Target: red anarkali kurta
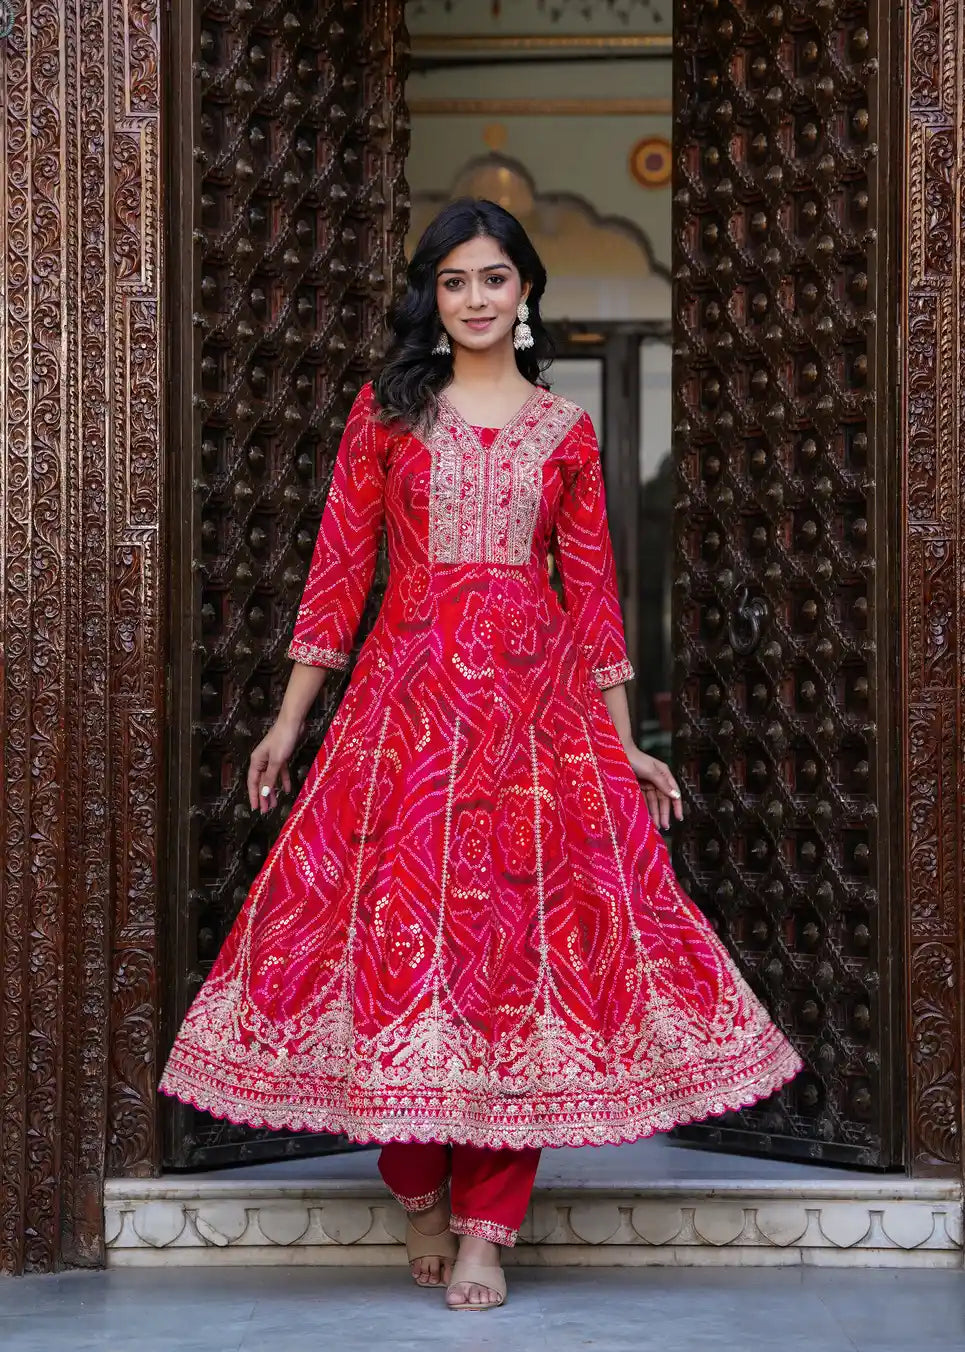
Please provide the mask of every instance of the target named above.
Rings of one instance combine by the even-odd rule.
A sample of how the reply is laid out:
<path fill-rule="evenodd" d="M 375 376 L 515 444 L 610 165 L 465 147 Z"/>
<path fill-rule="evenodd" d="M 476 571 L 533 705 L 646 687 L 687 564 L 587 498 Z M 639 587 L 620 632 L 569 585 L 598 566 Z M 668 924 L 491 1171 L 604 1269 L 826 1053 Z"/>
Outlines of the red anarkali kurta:
<path fill-rule="evenodd" d="M 596 440 L 588 415 L 567 400 L 539 389 L 499 434 L 470 428 L 446 400 L 426 440 L 379 423 L 368 386 L 353 406 L 341 446 L 289 655 L 303 663 L 345 669 L 372 578 L 381 530 L 387 529 L 390 575 L 383 605 L 305 785 L 175 1043 L 160 1089 L 222 1117 L 255 1125 L 344 1132 L 359 1141 L 430 1140 L 513 1147 L 600 1144 L 629 1140 L 756 1101 L 793 1076 L 802 1063 L 747 987 L 699 910 L 682 894 L 599 690 L 630 678 Z M 551 549 L 562 576 L 565 609 L 549 584 L 546 557 Z"/>

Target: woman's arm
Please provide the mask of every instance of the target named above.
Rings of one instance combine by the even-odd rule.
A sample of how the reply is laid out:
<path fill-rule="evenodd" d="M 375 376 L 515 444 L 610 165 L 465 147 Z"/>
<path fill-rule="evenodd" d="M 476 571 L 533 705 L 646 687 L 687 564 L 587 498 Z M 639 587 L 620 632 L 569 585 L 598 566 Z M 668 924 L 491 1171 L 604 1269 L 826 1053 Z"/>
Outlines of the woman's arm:
<path fill-rule="evenodd" d="M 289 761 L 295 749 L 309 711 L 323 686 L 327 669 L 295 662 L 289 679 L 279 714 L 269 731 L 251 754 L 247 779 L 250 807 L 265 814 L 276 805 L 278 781 L 289 794 L 292 788 Z"/>
<path fill-rule="evenodd" d="M 309 711 L 324 685 L 327 669 L 303 664 L 295 662 L 286 689 L 277 722 L 294 728 L 300 732 Z"/>
<path fill-rule="evenodd" d="M 385 430 L 375 416 L 371 386 L 363 388 L 354 403 L 342 435 L 288 655 L 296 664 L 347 671 L 354 640 L 374 575 L 385 506 Z"/>
<path fill-rule="evenodd" d="M 664 830 L 669 828 L 672 813 L 677 820 L 682 820 L 682 806 L 680 790 L 669 768 L 662 762 L 639 749 L 633 739 L 627 698 L 624 684 L 620 684 L 604 689 L 602 693 L 618 736 L 643 790 L 651 817 Z"/>
<path fill-rule="evenodd" d="M 624 684 L 618 684 L 603 690 L 602 694 L 622 745 L 627 748 L 633 745 L 633 741 L 628 702 Z"/>
<path fill-rule="evenodd" d="M 366 385 L 355 400 L 341 439 L 288 655 L 294 662 L 278 718 L 251 755 L 247 780 L 250 806 L 264 813 L 276 806 L 278 781 L 291 792 L 288 764 L 310 708 L 322 688 L 327 669 L 346 671 L 359 620 L 372 582 L 384 513 L 385 460 L 383 431 L 374 414 L 371 386 Z"/>
<path fill-rule="evenodd" d="M 566 608 L 572 623 L 576 640 L 583 651 L 596 684 L 601 691 L 620 740 L 642 788 L 651 817 L 663 830 L 669 827 L 671 816 L 682 819 L 681 793 L 668 766 L 638 749 L 634 744 L 624 683 L 634 675 L 627 655 L 612 547 L 607 523 L 604 488 L 599 449 L 591 421 L 584 412 L 574 426 L 572 456 L 564 475 L 564 487 L 555 523 L 553 552 L 562 578 Z"/>

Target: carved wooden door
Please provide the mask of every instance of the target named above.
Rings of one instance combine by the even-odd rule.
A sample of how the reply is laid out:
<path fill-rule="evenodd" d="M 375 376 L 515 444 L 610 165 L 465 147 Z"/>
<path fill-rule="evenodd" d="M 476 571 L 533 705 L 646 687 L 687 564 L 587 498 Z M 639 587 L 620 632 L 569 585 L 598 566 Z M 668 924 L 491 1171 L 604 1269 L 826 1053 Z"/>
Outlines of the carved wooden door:
<path fill-rule="evenodd" d="M 403 98 L 404 35 L 401 0 L 193 0 L 179 8 L 170 69 L 181 73 L 169 112 L 170 215 L 180 226 L 169 247 L 170 402 L 168 436 L 174 584 L 171 624 L 168 877 L 168 981 L 163 1000 L 169 1038 L 210 967 L 282 820 L 251 815 L 244 784 L 248 755 L 279 707 L 289 667 L 284 655 L 305 577 L 341 426 L 374 353 L 400 264 L 407 211 L 403 170 L 408 137 Z M 168 1117 L 167 1164 L 192 1167 L 331 1149 L 338 1139 L 241 1129 L 176 1104 Z M 341 686 L 333 682 L 311 719 L 292 767 L 299 782 L 317 749 Z"/>
<path fill-rule="evenodd" d="M 898 155 L 890 125 L 893 14 L 885 1 L 793 0 L 783 3 L 677 0 L 675 42 L 675 433 L 678 491 L 674 549 L 675 758 L 686 786 L 687 822 L 676 843 L 680 876 L 806 1059 L 808 1068 L 783 1094 L 760 1106 L 682 1134 L 718 1144 L 881 1167 L 901 1159 L 903 1110 L 895 1056 L 904 1039 L 895 1015 L 899 982 L 892 793 L 897 747 L 891 714 L 895 627 L 889 613 L 896 496 L 892 260 L 894 191 L 884 158 Z"/>

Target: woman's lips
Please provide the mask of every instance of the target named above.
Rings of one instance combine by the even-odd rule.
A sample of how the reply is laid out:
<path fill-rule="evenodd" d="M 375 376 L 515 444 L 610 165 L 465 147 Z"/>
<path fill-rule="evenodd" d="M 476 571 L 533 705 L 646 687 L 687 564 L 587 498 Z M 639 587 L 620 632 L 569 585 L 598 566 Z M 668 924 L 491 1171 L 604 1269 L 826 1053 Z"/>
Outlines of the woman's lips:
<path fill-rule="evenodd" d="M 483 331 L 493 324 L 493 318 L 491 318 L 469 320 L 463 321 L 466 326 L 475 331 Z"/>

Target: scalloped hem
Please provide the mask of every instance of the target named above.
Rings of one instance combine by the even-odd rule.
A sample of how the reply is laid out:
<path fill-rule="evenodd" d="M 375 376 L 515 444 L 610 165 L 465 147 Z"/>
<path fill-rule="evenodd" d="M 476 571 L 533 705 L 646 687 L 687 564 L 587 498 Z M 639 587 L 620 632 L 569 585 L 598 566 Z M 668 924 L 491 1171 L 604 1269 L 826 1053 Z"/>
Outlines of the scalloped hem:
<path fill-rule="evenodd" d="M 401 1120 L 370 1113 L 353 1113 L 323 1102 L 297 1108 L 286 1103 L 258 1104 L 202 1085 L 169 1067 L 162 1078 L 158 1091 L 225 1121 L 260 1129 L 320 1132 L 345 1135 L 355 1144 L 418 1143 L 464 1144 L 493 1149 L 551 1148 L 620 1145 L 741 1109 L 767 1098 L 792 1080 L 805 1065 L 789 1045 L 766 1072 L 735 1078 L 729 1088 L 701 1089 L 675 1103 L 597 1119 L 574 1108 L 573 1116 L 545 1117 L 512 1124 L 471 1120 L 454 1112 L 450 1117 L 441 1112 L 422 1118 L 410 1112 Z"/>

